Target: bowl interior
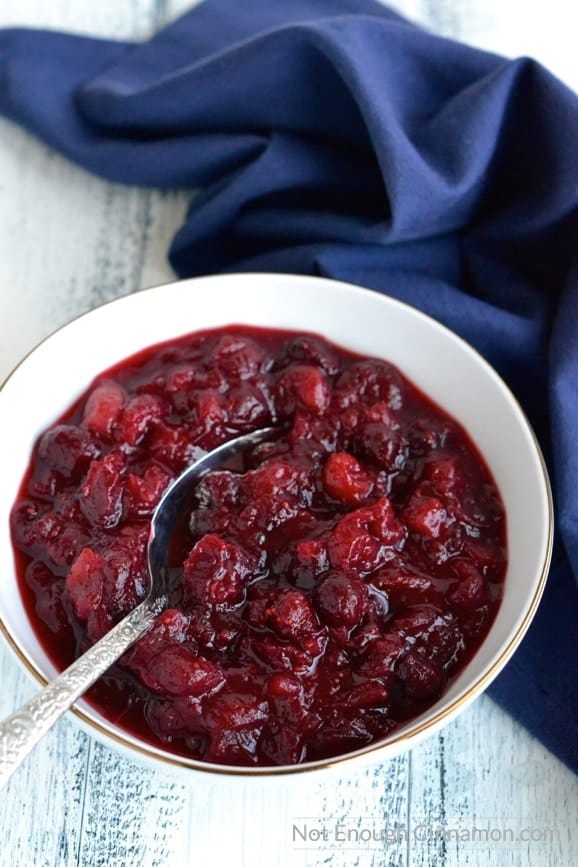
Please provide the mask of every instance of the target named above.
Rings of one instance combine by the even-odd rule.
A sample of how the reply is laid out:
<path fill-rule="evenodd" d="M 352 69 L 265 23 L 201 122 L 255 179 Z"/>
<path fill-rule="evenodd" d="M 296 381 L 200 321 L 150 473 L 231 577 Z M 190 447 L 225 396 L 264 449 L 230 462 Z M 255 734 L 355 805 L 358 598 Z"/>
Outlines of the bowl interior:
<path fill-rule="evenodd" d="M 0 392 L 0 414 L 3 436 L 0 464 L 3 493 L 0 505 L 0 620 L 12 643 L 37 676 L 51 677 L 55 672 L 32 631 L 19 596 L 8 528 L 10 513 L 37 434 L 59 416 L 99 372 L 144 347 L 200 329 L 239 323 L 316 332 L 357 353 L 388 359 L 466 429 L 485 458 L 502 494 L 507 516 L 509 562 L 502 605 L 483 646 L 441 699 L 423 715 L 397 730 L 378 745 L 382 758 L 450 719 L 489 683 L 503 666 L 523 636 L 539 600 L 547 572 L 552 540 L 552 511 L 548 481 L 536 441 L 519 406 L 495 372 L 468 345 L 433 320 L 393 299 L 347 284 L 311 277 L 243 274 L 183 281 L 134 294 L 106 305 L 73 321 L 42 343 L 17 367 Z M 126 746 L 145 748 L 146 754 L 174 761 L 176 756 L 144 745 L 107 721 L 82 700 L 78 705 L 86 722 L 97 724 L 101 736 L 113 735 Z M 190 760 L 178 763 L 211 770 L 211 766 Z M 376 744 L 356 752 L 373 753 Z"/>

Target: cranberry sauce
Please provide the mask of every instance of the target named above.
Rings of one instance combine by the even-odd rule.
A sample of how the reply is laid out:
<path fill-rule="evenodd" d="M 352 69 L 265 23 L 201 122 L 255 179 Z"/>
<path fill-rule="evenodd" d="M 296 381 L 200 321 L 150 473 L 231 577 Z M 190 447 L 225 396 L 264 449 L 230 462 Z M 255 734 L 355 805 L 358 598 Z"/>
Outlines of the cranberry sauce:
<path fill-rule="evenodd" d="M 237 326 L 199 333 L 145 350 L 98 377 L 79 401 L 38 440 L 11 520 L 21 592 L 31 621 L 48 655 L 63 668 L 143 599 L 148 581 L 145 556 L 150 516 L 167 484 L 197 456 L 238 434 L 271 424 L 284 425 L 279 439 L 254 448 L 240 468 L 214 470 L 199 484 L 178 545 L 181 572 L 170 605 L 151 629 L 88 694 L 104 715 L 137 735 L 180 754 L 211 762 L 250 766 L 288 764 L 338 755 L 379 739 L 432 704 L 480 646 L 497 612 L 506 568 L 505 518 L 500 496 L 484 462 L 462 428 L 385 361 L 357 357 L 315 336 Z"/>

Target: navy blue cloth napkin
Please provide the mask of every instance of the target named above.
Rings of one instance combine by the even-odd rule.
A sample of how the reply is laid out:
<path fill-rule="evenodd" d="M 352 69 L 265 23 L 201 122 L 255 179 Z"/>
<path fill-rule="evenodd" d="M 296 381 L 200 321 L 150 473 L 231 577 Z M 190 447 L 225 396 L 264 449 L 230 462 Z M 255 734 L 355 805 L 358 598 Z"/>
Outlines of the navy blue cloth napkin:
<path fill-rule="evenodd" d="M 504 376 L 529 414 L 545 450 L 555 484 L 558 530 L 554 563 L 543 603 L 523 645 L 489 692 L 568 765 L 578 772 L 577 716 L 578 548 L 578 98 L 542 67 L 528 59 L 511 61 L 431 35 L 371 0 L 207 0 L 145 44 L 136 45 L 35 30 L 0 30 L 0 111 L 88 170 L 114 181 L 161 187 L 202 187 L 172 245 L 169 258 L 179 276 L 242 270 L 311 273 L 351 281 L 400 298 L 441 320 L 473 344 Z"/>

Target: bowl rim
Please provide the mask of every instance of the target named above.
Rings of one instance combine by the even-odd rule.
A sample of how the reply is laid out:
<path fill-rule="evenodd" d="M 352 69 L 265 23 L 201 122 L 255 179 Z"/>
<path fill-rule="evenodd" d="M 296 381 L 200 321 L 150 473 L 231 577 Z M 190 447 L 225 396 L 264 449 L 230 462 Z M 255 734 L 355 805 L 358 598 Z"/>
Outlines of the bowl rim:
<path fill-rule="evenodd" d="M 280 777 L 338 768 L 357 760 L 377 760 L 380 752 L 395 754 L 403 750 L 407 742 L 415 743 L 453 719 L 491 683 L 509 661 L 527 632 L 542 597 L 550 569 L 554 538 L 554 510 L 552 490 L 544 457 L 536 435 L 519 401 L 495 369 L 470 343 L 433 317 L 408 303 L 392 296 L 349 282 L 311 275 L 287 274 L 280 272 L 236 272 L 179 279 L 165 282 L 114 298 L 72 317 L 54 329 L 34 345 L 11 369 L 0 383 L 0 393 L 18 370 L 41 346 L 70 325 L 109 305 L 128 302 L 143 293 L 153 292 L 189 282 L 224 281 L 241 278 L 262 282 L 278 280 L 300 283 L 311 280 L 343 287 L 362 295 L 372 294 L 384 297 L 388 302 L 405 309 L 412 315 L 427 321 L 428 325 L 460 345 L 462 350 L 471 354 L 506 395 L 519 415 L 519 420 L 529 434 L 538 462 L 544 490 L 547 518 L 546 539 L 543 561 L 535 573 L 539 575 L 525 613 L 518 626 L 492 663 L 481 672 L 466 689 L 436 713 L 416 725 L 409 723 L 386 738 L 337 756 L 293 765 L 247 767 L 210 763 L 165 751 L 110 723 L 106 724 L 96 719 L 76 703 L 69 709 L 84 730 L 95 730 L 105 743 L 112 741 L 122 752 L 135 753 L 148 762 L 162 761 L 173 770 L 184 769 L 204 774 L 206 779 L 213 775 L 249 779 Z M 0 612 L 0 635 L 28 674 L 43 687 L 50 682 L 5 623 Z"/>

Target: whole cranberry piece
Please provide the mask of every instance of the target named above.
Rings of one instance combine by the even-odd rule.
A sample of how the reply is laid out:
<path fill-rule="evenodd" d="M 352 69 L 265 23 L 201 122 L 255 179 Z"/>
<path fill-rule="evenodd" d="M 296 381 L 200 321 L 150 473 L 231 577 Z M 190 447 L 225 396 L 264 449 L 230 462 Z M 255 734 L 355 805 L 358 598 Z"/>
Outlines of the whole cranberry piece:
<path fill-rule="evenodd" d="M 227 407 L 224 398 L 217 389 L 212 388 L 208 388 L 196 393 L 192 401 L 192 406 L 193 412 L 197 420 L 199 430 L 205 432 L 209 432 L 213 427 L 217 427 L 227 423 L 228 419 Z"/>
<path fill-rule="evenodd" d="M 471 563 L 467 561 L 456 561 L 453 565 L 453 569 L 460 579 L 458 583 L 452 584 L 447 594 L 448 601 L 453 605 L 466 609 L 477 609 L 487 604 L 490 600 L 486 585 L 486 581 L 480 571 Z"/>
<path fill-rule="evenodd" d="M 399 663 L 396 670 L 397 677 L 401 680 L 405 688 L 405 692 L 408 697 L 418 701 L 431 700 L 439 695 L 445 680 L 442 667 L 434 661 L 423 656 L 416 652 L 409 651 Z"/>
<path fill-rule="evenodd" d="M 311 470 L 296 461 L 291 462 L 278 459 L 271 459 L 257 469 L 251 471 L 245 474 L 243 481 L 243 492 L 246 500 L 250 501 L 265 497 L 269 498 L 286 496 L 303 497 L 309 501 L 314 491 L 314 484 L 311 478 Z"/>
<path fill-rule="evenodd" d="M 67 523 L 66 519 L 62 518 L 55 524 L 53 536 L 45 539 L 46 552 L 45 557 L 46 563 L 60 575 L 64 569 L 68 570 L 82 549 L 90 540 L 89 534 L 74 523 Z M 37 526 L 50 519 L 50 513 L 39 520 Z"/>
<path fill-rule="evenodd" d="M 79 620 L 85 621 L 93 611 L 97 609 L 102 600 L 104 584 L 104 561 L 102 556 L 90 548 L 84 548 L 74 562 L 66 578 L 65 585 L 73 606 L 75 613 Z"/>
<path fill-rule="evenodd" d="M 198 457 L 202 456 L 203 452 L 193 443 L 190 432 L 184 424 L 173 426 L 161 421 L 153 429 L 147 441 L 147 446 L 153 457 L 176 473 L 180 472 Z"/>
<path fill-rule="evenodd" d="M 305 760 L 306 752 L 305 737 L 303 733 L 295 730 L 280 722 L 270 722 L 265 728 L 259 742 L 259 752 L 268 759 L 274 765 L 293 765 Z"/>
<path fill-rule="evenodd" d="M 66 480 L 73 480 L 79 478 L 86 470 L 92 460 L 99 457 L 100 449 L 93 441 L 88 432 L 76 426 L 65 424 L 61 424 L 52 428 L 42 435 L 38 445 L 38 457 L 44 466 L 59 473 Z"/>
<path fill-rule="evenodd" d="M 103 439 L 110 439 L 119 420 L 126 400 L 126 395 L 121 386 L 112 381 L 104 381 L 95 388 L 89 395 L 85 404 L 83 415 L 83 424 L 90 432 L 98 435 Z"/>
<path fill-rule="evenodd" d="M 333 452 L 341 447 L 340 430 L 340 419 L 329 413 L 317 416 L 298 408 L 295 413 L 291 429 L 288 435 L 291 451 L 302 460 L 316 465 L 326 458 L 328 454 Z"/>
<path fill-rule="evenodd" d="M 113 451 L 100 459 L 92 461 L 80 491 L 79 505 L 83 513 L 90 523 L 97 527 L 105 529 L 112 529 L 118 525 L 122 517 L 123 512 L 124 474 L 126 463 L 125 456 L 121 452 Z"/>
<path fill-rule="evenodd" d="M 365 422 L 360 425 L 354 438 L 355 450 L 364 458 L 370 461 L 380 468 L 390 473 L 401 470 L 407 460 L 408 450 L 406 441 L 398 424 L 389 422 Z"/>
<path fill-rule="evenodd" d="M 108 544 L 103 551 L 103 557 L 105 561 L 103 602 L 109 614 L 114 617 L 127 613 L 141 601 L 145 594 L 149 584 L 149 578 L 146 560 L 146 548 L 148 537 L 148 528 L 145 523 L 125 524 L 117 535 L 107 540 Z"/>
<path fill-rule="evenodd" d="M 36 544 L 43 541 L 40 537 L 38 531 L 38 524 L 37 520 L 40 515 L 40 510 L 38 504 L 31 500 L 24 499 L 18 502 L 13 508 L 10 515 L 10 521 L 12 534 L 15 542 L 21 550 L 28 552 L 32 552 Z"/>
<path fill-rule="evenodd" d="M 369 507 L 363 507 L 342 517 L 329 537 L 327 546 L 331 565 L 336 569 L 348 575 L 359 576 L 366 575 L 383 565 L 403 543 L 405 536 L 404 530 L 395 515 L 390 502 L 386 496 Z"/>
<path fill-rule="evenodd" d="M 222 336 L 218 341 L 211 358 L 211 362 L 217 366 L 227 377 L 236 380 L 249 378 L 259 373 L 265 360 L 265 352 L 255 341 L 248 337 L 230 334 Z"/>
<path fill-rule="evenodd" d="M 371 577 L 371 583 L 380 590 L 385 592 L 393 609 L 397 609 L 430 601 L 435 602 L 439 596 L 431 579 L 425 575 L 414 573 L 403 563 L 393 560 Z"/>
<path fill-rule="evenodd" d="M 327 713 L 327 717 L 322 726 L 316 733 L 312 741 L 312 747 L 316 756 L 329 756 L 355 749 L 371 742 L 373 735 L 365 710 L 352 709 L 341 707 L 334 707 Z"/>
<path fill-rule="evenodd" d="M 226 399 L 228 423 L 238 431 L 251 430 L 270 423 L 271 419 L 270 410 L 266 398 L 261 391 L 249 382 L 245 382 L 230 390 Z"/>
<path fill-rule="evenodd" d="M 268 607 L 266 612 L 268 624 L 280 638 L 288 640 L 298 644 L 320 630 L 320 624 L 313 608 L 307 596 L 300 591 L 289 588 L 281 591 Z"/>
<path fill-rule="evenodd" d="M 321 415 L 328 408 L 331 396 L 329 383 L 324 373 L 317 367 L 311 365 L 297 364 L 283 373 L 277 384 L 276 395 L 276 403 L 279 414 L 283 416 L 292 415 L 299 406 L 315 415 Z"/>
<path fill-rule="evenodd" d="M 339 372 L 341 365 L 337 353 L 324 341 L 310 335 L 304 335 L 292 339 L 286 343 L 282 356 L 282 360 L 292 360 L 314 365 L 321 368 L 327 375 L 334 375 Z"/>
<path fill-rule="evenodd" d="M 440 536 L 447 524 L 447 513 L 445 508 L 438 498 L 419 496 L 412 499 L 402 512 L 402 519 L 410 530 L 421 535 L 436 539 Z"/>
<path fill-rule="evenodd" d="M 269 679 L 267 683 L 267 692 L 269 699 L 273 701 L 290 699 L 296 697 L 302 697 L 304 694 L 303 685 L 300 679 L 293 675 L 286 673 L 274 673 Z"/>
<path fill-rule="evenodd" d="M 224 693 L 211 697 L 203 702 L 203 723 L 209 737 L 203 756 L 204 760 L 230 764 L 254 764 L 256 760 L 259 740 L 268 718 L 266 702 L 249 693 Z"/>
<path fill-rule="evenodd" d="M 128 511 L 139 516 L 145 516 L 150 515 L 158 503 L 162 495 L 172 479 L 172 475 L 157 464 L 151 463 L 146 467 L 142 476 L 130 473 L 127 477 L 125 485 L 125 495 Z"/>
<path fill-rule="evenodd" d="M 177 609 L 170 608 L 161 613 L 156 619 L 151 629 L 141 637 L 125 655 L 122 660 L 135 674 L 139 675 L 163 647 L 184 642 L 188 638 L 189 617 Z"/>
<path fill-rule="evenodd" d="M 179 412 L 184 413 L 192 408 L 196 394 L 200 390 L 219 384 L 212 379 L 207 371 L 200 366 L 189 364 L 178 364 L 171 368 L 167 375 L 163 390 L 164 393 Z"/>
<path fill-rule="evenodd" d="M 322 477 L 325 490 L 333 498 L 350 505 L 356 505 L 363 501 L 371 494 L 374 484 L 370 475 L 364 470 L 359 462 L 353 456 L 346 452 L 338 452 L 330 454 L 324 466 Z"/>
<path fill-rule="evenodd" d="M 251 564 L 248 556 L 240 547 L 225 541 L 216 534 L 208 534 L 198 541 L 192 549 L 184 563 L 184 599 L 187 604 L 204 603 L 217 606 L 234 606 L 244 599 L 246 584 L 251 574 Z"/>
<path fill-rule="evenodd" d="M 328 539 L 327 548 L 330 562 L 334 569 L 341 571 L 345 574 L 358 577 L 368 574 L 382 565 L 386 558 L 387 553 L 384 546 L 368 531 L 367 525 L 355 512 L 342 517 Z"/>
<path fill-rule="evenodd" d="M 458 498 L 463 495 L 465 487 L 464 481 L 463 470 L 459 458 L 454 456 L 445 456 L 442 454 L 434 453 L 433 457 L 425 463 L 424 470 L 424 478 L 431 482 L 432 487 L 437 496 L 444 497 Z"/>
<path fill-rule="evenodd" d="M 26 584 L 33 590 L 35 597 L 35 611 L 42 621 L 48 626 L 51 631 L 57 635 L 64 633 L 70 629 L 68 616 L 63 603 L 63 582 L 55 578 L 54 574 L 42 562 L 34 560 L 30 562 L 26 569 L 25 576 Z"/>
<path fill-rule="evenodd" d="M 393 678 L 393 667 L 406 651 L 407 643 L 403 635 L 390 631 L 385 634 L 375 638 L 368 643 L 364 658 L 361 663 L 359 670 L 365 677 L 378 678 L 388 686 Z"/>
<path fill-rule="evenodd" d="M 253 533 L 270 533 L 281 526 L 289 524 L 299 516 L 305 506 L 294 497 L 290 496 L 281 498 L 272 495 L 258 498 L 247 505 L 241 512 L 237 521 L 237 526 L 249 539 Z M 251 543 L 246 545 L 253 550 L 255 546 Z M 261 542 L 263 545 L 266 540 L 263 535 Z"/>
<path fill-rule="evenodd" d="M 145 706 L 145 718 L 154 731 L 167 738 L 181 737 L 186 736 L 191 744 L 194 743 L 194 735 L 204 733 L 204 728 L 202 721 L 202 700 L 191 696 L 176 696 L 164 701 L 158 695 L 148 699 Z"/>
<path fill-rule="evenodd" d="M 367 586 L 359 578 L 346 576 L 338 572 L 331 572 L 321 580 L 314 592 L 314 600 L 317 611 L 323 620 L 331 626 L 337 627 L 342 626 L 350 628 L 359 623 L 366 608 L 368 592 Z"/>
<path fill-rule="evenodd" d="M 285 723 L 295 725 L 302 722 L 307 713 L 308 703 L 305 691 L 301 680 L 293 674 L 286 672 L 272 674 L 266 684 L 266 693 L 269 703 L 277 717 Z"/>
<path fill-rule="evenodd" d="M 403 382 L 399 371 L 392 365 L 384 361 L 367 359 L 354 362 L 339 376 L 335 386 L 337 404 L 341 410 L 357 404 L 362 400 L 372 403 L 383 400 L 391 410 L 400 410 L 403 404 Z"/>
<path fill-rule="evenodd" d="M 300 575 L 315 578 L 328 570 L 329 564 L 326 541 L 323 537 L 314 539 L 307 539 L 299 541 L 295 544 L 293 571 L 296 577 Z"/>
<path fill-rule="evenodd" d="M 224 682 L 224 676 L 219 667 L 212 662 L 198 655 L 183 645 L 169 645 L 158 652 L 140 672 L 141 679 L 147 686 L 163 695 L 188 696 L 200 697 L 206 695 L 214 690 Z"/>
<path fill-rule="evenodd" d="M 376 680 L 368 680 L 360 683 L 349 690 L 343 703 L 344 707 L 354 709 L 369 708 L 373 708 L 386 705 L 389 700 L 389 691 L 385 685 L 381 682 Z"/>
<path fill-rule="evenodd" d="M 226 692 L 228 693 L 218 694 L 205 704 L 205 722 L 207 730 L 212 733 L 217 733 L 227 729 L 253 728 L 264 723 L 266 719 L 267 703 L 254 695 L 247 693 L 242 694 Z"/>
<path fill-rule="evenodd" d="M 465 648 L 463 635 L 456 617 L 450 612 L 443 613 L 434 606 L 416 606 L 395 617 L 389 622 L 389 627 L 415 648 L 420 648 L 422 652 L 427 658 L 439 663 L 447 671 L 454 667 L 461 659 Z"/>
<path fill-rule="evenodd" d="M 382 497 L 372 505 L 361 510 L 358 510 L 358 514 L 367 522 L 367 525 L 372 534 L 386 545 L 391 546 L 399 547 L 404 540 L 406 533 L 402 524 L 396 515 L 391 500 L 387 497 Z"/>
<path fill-rule="evenodd" d="M 157 395 L 145 394 L 140 394 L 131 399 L 123 410 L 120 429 L 122 440 L 132 446 L 140 444 L 150 429 L 162 419 L 168 413 L 168 407 L 164 400 Z"/>

